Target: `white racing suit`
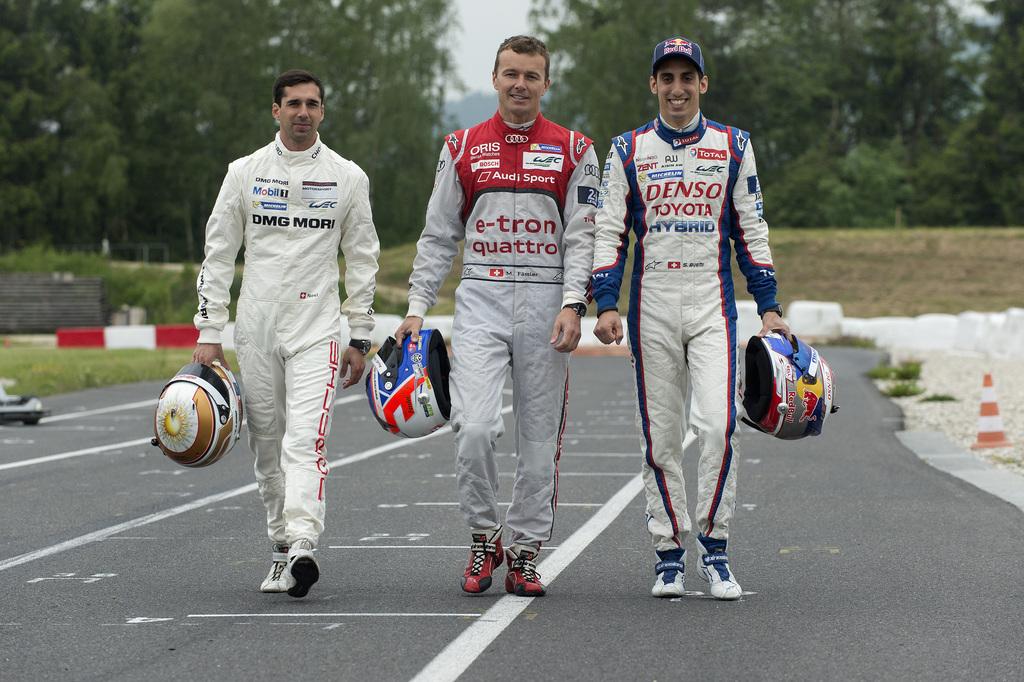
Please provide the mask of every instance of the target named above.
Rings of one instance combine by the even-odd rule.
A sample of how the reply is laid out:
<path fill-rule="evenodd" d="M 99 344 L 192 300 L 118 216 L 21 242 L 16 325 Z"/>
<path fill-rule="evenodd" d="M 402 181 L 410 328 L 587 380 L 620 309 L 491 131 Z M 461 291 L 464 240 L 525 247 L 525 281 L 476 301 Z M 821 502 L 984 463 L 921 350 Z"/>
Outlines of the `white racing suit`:
<path fill-rule="evenodd" d="M 539 117 L 529 129 L 509 128 L 497 113 L 491 120 L 447 136 L 410 279 L 409 315 L 422 316 L 433 303 L 458 251 L 458 242 L 465 240 L 461 282 L 457 290 L 452 343 L 452 420 L 457 452 L 457 482 L 461 510 L 471 529 L 494 529 L 500 525 L 495 444 L 503 432 L 502 392 L 509 365 L 512 372 L 517 468 L 507 520 L 512 544 L 535 549 L 551 538 L 557 494 L 557 468 L 566 413 L 569 380 L 568 355 L 554 350 L 549 340 L 555 319 L 564 304 L 587 302 L 599 171 L 590 139 Z"/>
<path fill-rule="evenodd" d="M 205 257 L 198 279 L 199 311 L 195 318 L 200 343 L 219 343 L 226 320 L 237 251 L 245 239 L 245 268 L 236 314 L 235 344 L 243 384 L 250 447 L 255 455 L 255 475 L 267 512 L 268 534 L 274 543 L 284 545 L 306 537 L 315 545 L 322 531 L 325 510 L 326 446 L 341 361 L 340 312 L 345 311 L 353 339 L 369 339 L 373 324 L 372 310 L 379 245 L 371 215 L 367 177 L 356 164 L 339 156 L 319 140 L 305 152 L 288 151 L 278 138 L 267 146 L 231 163 L 207 225 Z M 348 298 L 339 306 L 339 245 L 346 259 L 345 286 Z"/>
<path fill-rule="evenodd" d="M 753 151 L 747 132 L 700 118 L 696 129 L 687 135 L 669 129 L 658 119 L 615 138 L 605 163 L 595 241 L 593 289 L 599 312 L 616 308 L 632 229 L 636 239 L 627 323 L 638 402 L 637 421 L 641 436 L 648 525 L 656 550 L 680 548 L 691 530 L 685 495 L 681 461 L 685 431 L 694 429 L 700 451 L 696 505 L 697 531 L 704 537 L 727 540 L 734 507 L 738 453 L 736 308 L 731 273 L 730 238 L 735 246 L 738 263 L 761 313 L 775 306 L 776 286 Z M 683 406 L 688 388 L 691 392 L 692 410 Z"/>

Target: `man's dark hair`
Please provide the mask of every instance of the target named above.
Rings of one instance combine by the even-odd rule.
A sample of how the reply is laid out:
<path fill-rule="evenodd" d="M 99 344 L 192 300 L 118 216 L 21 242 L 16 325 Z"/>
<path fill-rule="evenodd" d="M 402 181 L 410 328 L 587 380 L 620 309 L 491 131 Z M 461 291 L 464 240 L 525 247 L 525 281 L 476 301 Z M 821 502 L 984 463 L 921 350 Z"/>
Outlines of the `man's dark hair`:
<path fill-rule="evenodd" d="M 511 50 L 517 54 L 540 55 L 544 57 L 545 63 L 545 80 L 549 80 L 550 55 L 546 46 L 542 41 L 532 36 L 517 35 L 507 38 L 502 42 L 497 51 L 494 64 L 493 73 L 497 74 L 499 55 L 506 50 Z"/>
<path fill-rule="evenodd" d="M 315 83 L 319 89 L 321 104 L 323 104 L 324 96 L 324 87 L 320 79 L 309 71 L 298 69 L 291 69 L 280 74 L 277 78 L 274 85 L 274 102 L 281 105 L 285 88 L 305 83 Z"/>

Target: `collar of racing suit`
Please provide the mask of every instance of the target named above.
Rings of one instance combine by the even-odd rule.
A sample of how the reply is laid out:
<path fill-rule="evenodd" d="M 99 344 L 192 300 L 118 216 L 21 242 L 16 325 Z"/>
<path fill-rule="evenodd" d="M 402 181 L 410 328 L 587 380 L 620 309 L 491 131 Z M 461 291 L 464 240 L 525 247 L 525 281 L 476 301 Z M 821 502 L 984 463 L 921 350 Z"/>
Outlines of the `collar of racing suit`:
<path fill-rule="evenodd" d="M 701 112 L 698 110 L 688 123 L 681 128 L 676 128 L 668 124 L 659 112 L 659 117 L 661 124 L 670 130 L 678 134 L 686 133 L 695 130 L 698 125 L 700 120 Z"/>
<path fill-rule="evenodd" d="M 323 149 L 323 145 L 319 137 L 319 133 L 311 146 L 304 150 L 298 151 L 292 151 L 286 148 L 281 140 L 280 131 L 275 136 L 274 144 L 277 155 L 284 160 L 289 161 L 294 161 L 308 159 L 316 159 Z"/>
<path fill-rule="evenodd" d="M 496 111 L 491 120 L 492 124 L 500 131 L 524 133 L 532 136 L 537 131 L 542 129 L 546 120 L 542 113 L 538 113 L 537 117 L 532 121 L 522 124 L 518 124 L 506 122 L 501 116 L 500 111 Z"/>
<path fill-rule="evenodd" d="M 681 130 L 668 125 L 659 114 L 654 121 L 654 128 L 657 135 L 675 149 L 688 145 L 694 144 L 702 138 L 707 126 L 707 121 L 699 110 L 694 118 Z"/>
<path fill-rule="evenodd" d="M 517 130 L 529 130 L 533 126 L 537 119 L 534 119 L 524 123 L 515 123 L 507 121 L 502 118 L 502 122 L 508 127 Z"/>

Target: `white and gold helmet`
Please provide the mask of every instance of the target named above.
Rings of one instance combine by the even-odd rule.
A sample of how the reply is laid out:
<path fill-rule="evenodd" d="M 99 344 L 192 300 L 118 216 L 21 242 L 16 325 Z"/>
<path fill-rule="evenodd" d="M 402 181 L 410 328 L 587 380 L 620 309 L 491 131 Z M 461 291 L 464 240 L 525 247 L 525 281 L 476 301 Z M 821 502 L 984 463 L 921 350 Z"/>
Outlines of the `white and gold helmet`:
<path fill-rule="evenodd" d="M 232 372 L 215 361 L 212 367 L 193 362 L 183 367 L 162 389 L 154 416 L 154 437 L 151 442 L 173 461 L 185 467 L 202 467 L 214 463 L 230 451 L 239 437 L 243 415 L 241 389 Z"/>

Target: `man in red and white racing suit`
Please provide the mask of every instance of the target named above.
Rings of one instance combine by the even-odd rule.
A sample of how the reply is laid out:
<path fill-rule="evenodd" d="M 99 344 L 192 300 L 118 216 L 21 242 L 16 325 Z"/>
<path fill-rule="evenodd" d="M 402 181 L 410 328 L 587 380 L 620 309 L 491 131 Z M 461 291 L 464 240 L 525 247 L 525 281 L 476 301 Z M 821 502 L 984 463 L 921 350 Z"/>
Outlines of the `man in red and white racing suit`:
<path fill-rule="evenodd" d="M 324 526 L 326 482 L 328 464 L 326 447 L 336 388 L 354 385 L 361 377 L 373 323 L 372 311 L 379 246 L 370 210 L 367 175 L 354 163 L 329 150 L 316 131 L 323 116 L 323 87 L 312 73 L 296 70 L 283 73 L 275 83 L 273 112 L 281 130 L 271 144 L 231 163 L 207 225 L 205 257 L 198 279 L 199 311 L 194 319 L 200 335 L 193 359 L 204 364 L 224 360 L 221 335 L 226 321 L 237 252 L 245 240 L 245 268 L 236 314 L 235 345 L 244 387 L 244 404 L 258 487 L 266 509 L 268 534 L 273 545 L 272 566 L 260 589 L 303 597 L 320 575 L 314 552 Z M 339 306 L 339 246 L 345 257 L 345 284 L 348 298 Z M 352 342 L 341 348 L 340 312 L 347 314 Z"/>
<path fill-rule="evenodd" d="M 579 343 L 580 318 L 586 310 L 599 173 L 590 139 L 550 122 L 540 114 L 540 98 L 548 84 L 546 47 L 534 38 L 519 36 L 506 40 L 498 50 L 493 79 L 499 95 L 499 110 L 492 119 L 449 135 L 443 148 L 410 283 L 408 316 L 395 334 L 417 336 L 424 314 L 432 306 L 463 240 L 465 244 L 452 333 L 453 365 L 451 374 L 452 420 L 457 452 L 457 480 L 460 506 L 472 535 L 470 558 L 461 583 L 466 592 L 482 592 L 490 587 L 492 570 L 503 562 L 495 444 L 503 432 L 502 391 L 509 366 L 512 374 L 517 468 L 506 523 L 511 531 L 506 591 L 533 596 L 543 595 L 545 588 L 536 572 L 535 559 L 542 543 L 551 539 L 557 490 L 557 468 L 565 419 L 569 380 L 568 355 Z"/>
<path fill-rule="evenodd" d="M 659 43 L 654 50 L 650 88 L 659 98 L 659 117 L 615 138 L 605 164 L 595 240 L 593 291 L 600 317 L 594 332 L 605 344 L 623 339 L 617 305 L 631 230 L 636 236 L 628 319 L 630 344 L 638 400 L 637 421 L 640 430 L 648 525 L 659 558 L 654 596 L 680 596 L 683 592 L 684 543 L 691 531 L 681 465 L 685 433 L 693 428 L 700 448 L 696 509 L 700 574 L 709 581 L 713 597 L 737 600 L 743 593 L 729 566 L 726 548 L 734 506 L 738 454 L 736 309 L 731 273 L 731 239 L 738 262 L 763 319 L 762 335 L 775 328 L 788 332 L 776 300 L 776 285 L 754 156 L 747 132 L 708 120 L 700 113 L 699 98 L 708 85 L 700 46 L 680 36 Z M 690 390 L 689 415 L 683 404 Z"/>

